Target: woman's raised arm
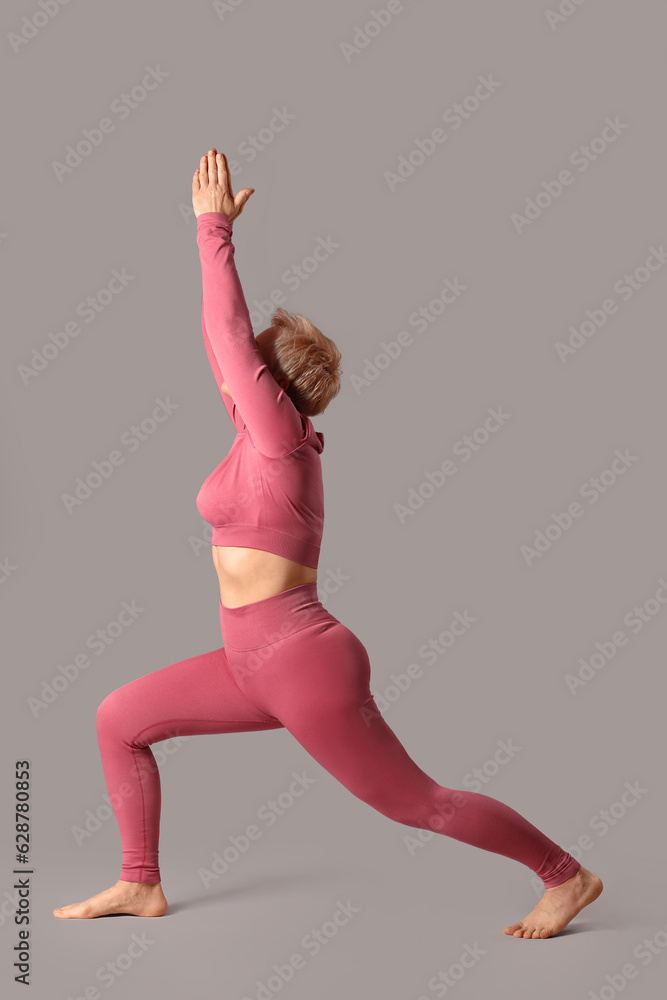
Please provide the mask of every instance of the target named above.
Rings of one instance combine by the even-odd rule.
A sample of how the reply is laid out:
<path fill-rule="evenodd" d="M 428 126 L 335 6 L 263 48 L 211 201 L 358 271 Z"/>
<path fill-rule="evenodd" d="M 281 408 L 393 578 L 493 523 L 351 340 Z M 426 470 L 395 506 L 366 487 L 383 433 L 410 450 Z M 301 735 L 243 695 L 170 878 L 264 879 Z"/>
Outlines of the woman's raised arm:
<path fill-rule="evenodd" d="M 218 363 L 206 328 L 202 301 L 202 330 L 205 347 L 210 366 L 214 376 L 219 391 L 226 408 L 228 414 L 236 430 L 241 431 L 245 429 L 246 425 L 242 419 L 239 411 L 230 395 L 222 390 L 222 385 L 225 380 Z"/>
<path fill-rule="evenodd" d="M 197 218 L 197 239 L 202 270 L 202 325 L 207 354 L 225 405 L 237 429 L 246 428 L 255 447 L 269 457 L 279 457 L 296 448 L 304 439 L 306 431 L 303 419 L 290 398 L 276 381 L 264 360 L 253 333 L 249 313 L 234 260 L 235 250 L 232 240 L 232 224 L 255 189 L 246 189 L 233 196 L 226 158 L 211 148 L 207 156 L 203 156 L 193 178 L 193 204 Z M 224 380 L 232 400 L 220 390 Z"/>
<path fill-rule="evenodd" d="M 256 448 L 268 457 L 279 457 L 296 448 L 304 438 L 306 432 L 300 415 L 290 398 L 275 380 L 264 359 L 253 334 L 249 313 L 234 261 L 231 225 L 226 215 L 218 211 L 199 214 L 197 221 L 197 238 L 202 269 L 203 323 L 212 353 L 242 420 Z"/>

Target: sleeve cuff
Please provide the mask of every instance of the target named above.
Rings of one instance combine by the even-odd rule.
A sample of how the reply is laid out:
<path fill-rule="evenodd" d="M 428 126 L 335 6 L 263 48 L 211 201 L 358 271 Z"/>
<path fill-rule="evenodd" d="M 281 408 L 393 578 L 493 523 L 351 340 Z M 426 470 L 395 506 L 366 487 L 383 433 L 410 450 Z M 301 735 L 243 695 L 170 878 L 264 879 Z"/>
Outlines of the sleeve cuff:
<path fill-rule="evenodd" d="M 212 211 L 201 213 L 197 218 L 197 230 L 207 224 L 220 225 L 228 229 L 231 234 L 232 230 L 232 222 L 230 222 L 229 218 L 225 213 Z"/>

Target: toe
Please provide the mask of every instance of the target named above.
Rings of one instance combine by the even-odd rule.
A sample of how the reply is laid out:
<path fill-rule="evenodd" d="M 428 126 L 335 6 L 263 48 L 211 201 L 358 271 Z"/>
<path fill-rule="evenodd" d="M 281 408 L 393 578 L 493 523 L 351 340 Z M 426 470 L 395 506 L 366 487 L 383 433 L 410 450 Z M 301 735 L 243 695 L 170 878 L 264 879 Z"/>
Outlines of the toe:
<path fill-rule="evenodd" d="M 550 932 L 547 928 L 542 928 L 540 932 L 540 937 L 544 939 L 544 938 L 548 938 L 550 936 Z"/>

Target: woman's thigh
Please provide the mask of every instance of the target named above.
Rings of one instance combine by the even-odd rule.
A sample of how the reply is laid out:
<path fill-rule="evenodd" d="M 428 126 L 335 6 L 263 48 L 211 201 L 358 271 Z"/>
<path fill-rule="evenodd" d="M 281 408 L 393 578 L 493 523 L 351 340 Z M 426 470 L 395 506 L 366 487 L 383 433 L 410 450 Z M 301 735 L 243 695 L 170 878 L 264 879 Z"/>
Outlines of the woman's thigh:
<path fill-rule="evenodd" d="M 135 679 L 111 692 L 101 703 L 97 712 L 98 731 L 112 729 L 115 738 L 120 737 L 138 747 L 181 735 L 194 735 L 281 728 L 282 724 L 256 706 L 242 691 L 231 673 L 225 649 L 220 648 L 181 660 Z"/>
<path fill-rule="evenodd" d="M 372 803 L 382 811 L 402 806 L 409 812 L 416 797 L 432 792 L 435 783 L 415 762 L 381 715 L 370 691 L 370 661 L 364 645 L 350 629 L 338 621 L 317 623 L 278 641 L 264 651 L 268 656 L 262 665 L 258 659 L 255 671 L 238 672 L 239 682 L 254 703 L 278 719 L 314 759 L 357 796 Z M 231 671 L 236 675 L 244 655 L 230 649 Z"/>

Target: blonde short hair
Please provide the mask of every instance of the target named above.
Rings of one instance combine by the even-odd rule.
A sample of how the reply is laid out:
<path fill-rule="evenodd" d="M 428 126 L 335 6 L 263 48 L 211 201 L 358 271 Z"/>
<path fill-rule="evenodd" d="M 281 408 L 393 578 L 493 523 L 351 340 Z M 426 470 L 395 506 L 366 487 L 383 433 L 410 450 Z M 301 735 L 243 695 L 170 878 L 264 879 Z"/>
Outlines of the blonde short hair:
<path fill-rule="evenodd" d="M 341 388 L 340 376 L 342 372 L 340 365 L 342 356 L 335 343 L 318 329 L 305 317 L 298 313 L 290 313 L 279 306 L 271 317 L 271 326 L 278 331 L 272 343 L 269 367 L 276 379 L 283 375 L 289 379 L 289 386 L 285 391 L 300 412 L 311 417 L 322 413 Z"/>

